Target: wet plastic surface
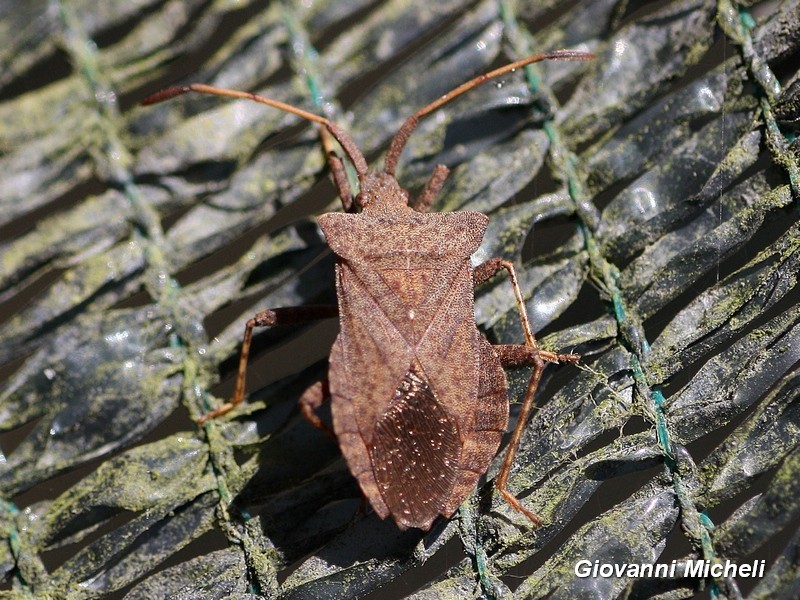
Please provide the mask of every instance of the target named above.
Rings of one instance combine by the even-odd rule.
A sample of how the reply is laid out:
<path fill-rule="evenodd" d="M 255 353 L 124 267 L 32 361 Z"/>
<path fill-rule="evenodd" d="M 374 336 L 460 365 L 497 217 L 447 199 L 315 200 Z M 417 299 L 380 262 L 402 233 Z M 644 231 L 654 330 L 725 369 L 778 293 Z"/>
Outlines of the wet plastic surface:
<path fill-rule="evenodd" d="M 676 558 L 745 559 L 764 547 L 775 557 L 751 597 L 792 597 L 797 582 L 798 378 L 800 323 L 798 269 L 798 1 L 786 1 L 757 19 L 727 2 L 678 1 L 647 9 L 597 0 L 558 14 L 553 3 L 508 4 L 447 2 L 323 3 L 291 8 L 259 3 L 127 3 L 124 12 L 106 13 L 94 3 L 28 3 L 0 21 L 5 69 L 0 80 L 12 90 L 0 105 L 0 223 L 9 228 L 0 242 L 0 300 L 16 308 L 0 324 L 0 363 L 20 362 L 0 388 L 0 428 L 25 436 L 1 456 L 0 567 L 8 586 L 20 592 L 101 596 L 347 598 L 369 594 L 417 572 L 455 536 L 467 553 L 401 593 L 421 598 L 503 595 L 524 598 L 613 598 L 633 586 L 643 597 L 688 599 L 710 585 L 735 598 L 741 581 L 578 579 L 575 561 L 656 562 L 677 529 L 692 551 Z M 434 209 L 486 211 L 491 223 L 476 262 L 498 255 L 515 260 L 533 324 L 549 349 L 582 353 L 582 366 L 548 370 L 544 403 L 527 429 L 508 487 L 546 521 L 537 531 L 492 493 L 499 462 L 458 517 L 422 536 L 357 512 L 358 492 L 334 445 L 301 420 L 293 403 L 325 367 L 320 363 L 258 390 L 232 417 L 197 428 L 190 422 L 214 404 L 219 371 L 230 371 L 245 320 L 259 309 L 332 301 L 332 260 L 312 219 L 285 216 L 312 196 L 326 169 L 315 130 L 290 116 L 252 104 L 188 97 L 144 110 L 133 103 L 174 77 L 251 90 L 332 116 L 373 159 L 406 116 L 472 75 L 538 49 L 566 46 L 595 51 L 595 63 L 552 63 L 481 88 L 421 123 L 400 160 L 399 180 L 415 194 L 441 160 L 453 170 Z M 499 280 L 477 290 L 476 320 L 496 343 L 520 342 L 521 330 L 509 283 Z M 61 78 L 18 92 L 21 78 L 58 50 L 70 58 Z M 17 507 L 13 502 L 88 463 L 97 467 L 64 489 Z M 228 542 L 159 572 L 162 562 L 213 531 Z M 635 477 L 623 499 L 598 514 L 586 515 L 605 487 Z M 168 68 L 196 51 L 200 65 L 179 73 Z M 738 508 L 713 525 L 707 511 L 731 503 Z M 231 21 L 237 29 L 207 48 L 210 34 Z M 528 374 L 512 372 L 512 398 L 520 398 Z M 268 332 L 263 345 L 292 344 L 286 332 Z M 510 573 L 531 561 L 538 565 L 521 578 Z M 175 430 L 152 437 L 178 412 Z M 718 435 L 707 452 L 694 457 L 697 445 Z M 376 71 L 381 81 L 366 87 L 365 74 Z M 633 421 L 646 423 L 645 431 L 625 429 Z M 42 293 L 25 297 L 44 278 Z M 211 268 L 211 256 L 230 256 Z"/>

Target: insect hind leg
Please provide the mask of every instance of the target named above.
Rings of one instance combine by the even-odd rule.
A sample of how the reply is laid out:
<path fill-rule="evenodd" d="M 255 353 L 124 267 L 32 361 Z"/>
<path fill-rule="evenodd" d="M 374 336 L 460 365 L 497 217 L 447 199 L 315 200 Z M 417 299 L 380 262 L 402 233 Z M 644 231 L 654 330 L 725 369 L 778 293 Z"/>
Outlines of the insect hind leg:
<path fill-rule="evenodd" d="M 535 396 L 546 362 L 577 362 L 579 356 L 572 354 L 560 354 L 540 349 L 532 332 L 524 301 L 513 264 L 509 261 L 499 258 L 493 258 L 475 268 L 473 278 L 476 286 L 487 281 L 503 270 L 507 271 L 513 288 L 526 343 L 522 345 L 505 345 L 493 346 L 502 366 L 529 365 L 534 368 L 523 399 L 518 421 L 514 429 L 509 446 L 496 482 L 497 489 L 508 503 L 514 508 L 525 515 L 535 525 L 542 525 L 542 520 L 522 505 L 516 497 L 507 490 L 507 483 L 511 468 L 518 449 L 521 437 L 533 407 Z"/>
<path fill-rule="evenodd" d="M 502 365 L 509 366 L 532 365 L 533 369 L 522 403 L 517 423 L 513 431 L 507 452 L 495 483 L 496 487 L 505 500 L 516 510 L 524 514 L 534 525 L 538 526 L 544 523 L 540 517 L 523 506 L 519 500 L 507 489 L 507 481 L 525 428 L 534 404 L 534 400 L 545 366 L 547 362 L 578 362 L 579 356 L 572 354 L 558 354 L 527 345 L 498 345 L 493 347 Z"/>
<path fill-rule="evenodd" d="M 413 207 L 417 212 L 424 213 L 428 211 L 441 190 L 444 183 L 449 173 L 449 169 L 443 165 L 437 165 L 434 170 L 425 187 Z"/>

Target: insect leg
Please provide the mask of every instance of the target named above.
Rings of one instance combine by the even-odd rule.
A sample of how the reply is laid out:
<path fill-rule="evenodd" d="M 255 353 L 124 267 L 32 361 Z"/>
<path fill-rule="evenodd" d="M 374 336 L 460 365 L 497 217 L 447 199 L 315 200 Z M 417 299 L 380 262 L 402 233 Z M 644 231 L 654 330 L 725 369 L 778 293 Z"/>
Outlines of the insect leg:
<path fill-rule="evenodd" d="M 449 173 L 449 169 L 443 165 L 437 165 L 425 187 L 413 207 L 416 211 L 423 213 L 427 212 L 438 195 Z"/>
<path fill-rule="evenodd" d="M 526 341 L 526 345 L 499 345 L 493 346 L 502 366 L 532 365 L 533 369 L 522 403 L 517 423 L 512 434 L 508 449 L 495 484 L 502 496 L 513 508 L 527 516 L 536 525 L 543 523 L 539 517 L 524 507 L 517 498 L 507 490 L 507 481 L 521 438 L 534 404 L 534 399 L 546 362 L 576 362 L 580 357 L 572 354 L 559 354 L 538 348 L 530 324 L 514 267 L 512 262 L 499 258 L 493 258 L 477 266 L 474 271 L 473 278 L 476 286 L 487 281 L 504 269 L 508 272 L 514 292 Z"/>
<path fill-rule="evenodd" d="M 344 162 L 337 154 L 332 134 L 325 127 L 320 130 L 320 137 L 326 154 L 333 179 L 342 203 L 344 212 L 353 212 L 353 197 Z"/>
<path fill-rule="evenodd" d="M 227 413 L 243 401 L 245 392 L 245 384 L 247 365 L 252 338 L 252 332 L 255 327 L 268 327 L 301 323 L 310 321 L 335 317 L 339 314 L 337 307 L 326 305 L 311 305 L 307 306 L 268 309 L 258 313 L 246 323 L 239 363 L 234 393 L 230 401 L 207 413 L 198 419 L 197 423 L 201 425 L 210 419 L 218 417 Z"/>
<path fill-rule="evenodd" d="M 323 403 L 326 397 L 330 395 L 328 380 L 324 379 L 316 382 L 304 391 L 298 402 L 300 407 L 301 413 L 311 425 L 324 432 L 335 440 L 337 439 L 335 434 L 319 417 L 315 412 Z"/>
<path fill-rule="evenodd" d="M 528 346 L 518 345 L 514 346 L 493 346 L 501 363 L 505 366 L 520 364 L 519 360 L 525 358 L 518 349 L 528 350 L 527 361 L 521 364 L 533 364 L 533 371 L 522 404 L 517 423 L 513 431 L 511 440 L 495 484 L 497 489 L 509 505 L 516 510 L 524 514 L 534 525 L 538 526 L 542 524 L 542 519 L 522 505 L 520 501 L 507 490 L 507 480 L 526 424 L 533 405 L 533 400 L 544 368 L 545 362 L 539 355 L 537 350 Z"/>
<path fill-rule="evenodd" d="M 477 266 L 474 270 L 473 276 L 475 287 L 487 281 L 504 269 L 508 272 L 515 296 L 525 337 L 526 345 L 536 348 L 537 344 L 531 329 L 524 302 L 514 267 L 510 261 L 499 258 L 492 258 Z"/>
<path fill-rule="evenodd" d="M 533 366 L 533 372 L 524 396 L 517 423 L 512 434 L 508 449 L 495 484 L 502 496 L 512 507 L 526 515 L 535 525 L 539 525 L 543 522 L 539 517 L 524 507 L 507 489 L 507 480 L 525 427 L 534 404 L 534 399 L 546 362 L 577 362 L 579 356 L 570 354 L 564 355 L 544 351 L 527 345 L 497 345 L 493 346 L 502 366 L 510 366 L 529 365 Z"/>
<path fill-rule="evenodd" d="M 332 175 L 342 203 L 344 212 L 353 212 L 353 199 L 344 164 L 341 158 L 332 153 L 329 153 L 328 160 Z"/>

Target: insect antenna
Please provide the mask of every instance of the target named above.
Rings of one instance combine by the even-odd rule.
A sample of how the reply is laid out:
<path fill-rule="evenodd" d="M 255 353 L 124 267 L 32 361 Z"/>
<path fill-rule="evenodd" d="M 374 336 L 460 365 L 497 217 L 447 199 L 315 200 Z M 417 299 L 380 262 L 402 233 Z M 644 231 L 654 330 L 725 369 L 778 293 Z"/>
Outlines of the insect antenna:
<path fill-rule="evenodd" d="M 170 87 L 148 96 L 140 102 L 142 106 L 150 105 L 164 101 L 186 93 L 192 92 L 233 98 L 250 100 L 273 107 L 325 126 L 346 152 L 353 164 L 360 181 L 367 174 L 368 168 L 366 160 L 351 137 L 340 127 L 328 119 L 286 103 L 252 93 L 195 83 L 182 86 Z"/>
<path fill-rule="evenodd" d="M 594 59 L 595 55 L 591 53 L 571 50 L 560 50 L 551 52 L 532 55 L 478 76 L 453 89 L 409 117 L 395 135 L 390 145 L 385 161 L 384 171 L 388 174 L 394 176 L 399 158 L 410 136 L 416 128 L 420 119 L 461 95 L 491 79 L 527 65 L 546 60 L 589 60 Z"/>

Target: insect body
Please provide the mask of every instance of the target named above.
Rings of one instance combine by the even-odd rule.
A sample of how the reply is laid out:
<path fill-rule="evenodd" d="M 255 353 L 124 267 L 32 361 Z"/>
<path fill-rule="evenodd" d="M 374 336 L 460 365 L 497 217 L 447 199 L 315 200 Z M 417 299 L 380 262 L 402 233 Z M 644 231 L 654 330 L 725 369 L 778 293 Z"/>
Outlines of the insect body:
<path fill-rule="evenodd" d="M 337 257 L 336 276 L 338 307 L 314 306 L 275 309 L 259 312 L 246 326 L 235 391 L 231 401 L 201 418 L 201 422 L 227 412 L 244 399 L 246 368 L 253 329 L 339 316 L 340 332 L 331 350 L 329 378 L 310 387 L 299 400 L 303 413 L 313 424 L 326 429 L 314 411 L 330 395 L 334 433 L 350 470 L 380 518 L 393 517 L 399 527 L 428 529 L 438 516 L 450 517 L 476 485 L 496 454 L 508 422 L 508 386 L 502 366 L 531 365 L 534 369 L 496 486 L 507 501 L 537 524 L 541 521 L 506 490 L 507 477 L 546 362 L 576 361 L 578 356 L 557 354 L 537 348 L 512 263 L 494 258 L 473 269 L 469 259 L 481 243 L 489 218 L 478 212 L 427 213 L 448 174 L 444 166 L 437 167 L 417 201 L 410 206 L 408 193 L 398 185 L 394 172 L 402 150 L 420 118 L 484 81 L 522 66 L 545 59 L 588 60 L 593 55 L 569 50 L 532 56 L 469 81 L 410 117 L 390 144 L 383 171 L 372 173 L 349 135 L 331 121 L 289 105 L 253 94 L 195 84 L 162 91 L 144 100 L 147 105 L 190 91 L 254 100 L 323 124 L 342 146 L 356 170 L 361 191 L 353 199 L 341 159 L 332 154 L 328 160 L 346 213 L 327 213 L 318 218 L 327 242 Z M 520 345 L 491 345 L 476 327 L 473 314 L 473 288 L 503 270 L 509 272 L 526 338 Z"/>
<path fill-rule="evenodd" d="M 384 518 L 391 513 L 400 525 L 427 528 L 438 514 L 451 515 L 473 488 L 495 454 L 508 420 L 505 375 L 496 356 L 475 325 L 472 306 L 473 280 L 470 257 L 479 246 L 488 221 L 483 214 L 471 212 L 421 214 L 408 207 L 401 190 L 391 177 L 376 178 L 381 200 L 367 204 L 361 214 L 325 214 L 319 220 L 326 238 L 337 257 L 337 285 L 341 330 L 331 352 L 329 376 L 334 430 L 349 466 L 377 513 Z"/>

